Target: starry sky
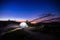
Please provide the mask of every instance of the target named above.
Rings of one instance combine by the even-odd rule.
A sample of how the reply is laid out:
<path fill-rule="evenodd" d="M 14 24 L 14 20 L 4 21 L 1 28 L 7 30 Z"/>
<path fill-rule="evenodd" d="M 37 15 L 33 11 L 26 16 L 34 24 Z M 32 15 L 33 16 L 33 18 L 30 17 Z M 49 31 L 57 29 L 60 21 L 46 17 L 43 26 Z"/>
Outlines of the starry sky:
<path fill-rule="evenodd" d="M 39 17 L 43 16 L 45 14 L 50 12 L 51 13 L 58 16 L 59 15 L 60 17 L 60 1 L 58 0 L 0 0 L 0 21 L 1 19 L 4 20 L 10 19 L 17 20 L 29 20 Z"/>

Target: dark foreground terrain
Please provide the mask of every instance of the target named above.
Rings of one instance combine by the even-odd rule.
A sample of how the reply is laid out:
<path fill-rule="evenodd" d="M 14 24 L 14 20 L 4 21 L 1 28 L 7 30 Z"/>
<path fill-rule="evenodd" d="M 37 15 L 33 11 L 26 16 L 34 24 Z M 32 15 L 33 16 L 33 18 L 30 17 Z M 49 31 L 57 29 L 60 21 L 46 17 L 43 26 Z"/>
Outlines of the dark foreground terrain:
<path fill-rule="evenodd" d="M 19 25 L 21 23 L 11 22 L 10 20 L 9 22 L 0 22 L 0 40 L 60 40 L 60 23 L 49 23 L 49 24 L 46 24 L 44 23 L 42 24 L 42 23 L 39 23 L 38 25 L 34 25 L 34 26 L 37 26 L 35 28 L 32 26 L 31 28 L 30 27 L 29 28 L 19 29 L 11 32 L 7 32 L 16 29 L 16 28 L 12 27 L 12 28 L 9 28 L 9 26 L 12 26 L 15 25 L 16 26 L 16 25 Z M 44 27 L 42 29 L 40 25 L 44 25 Z M 6 33 L 4 33 L 5 31 Z M 9 24 L 12 24 L 12 25 Z M 9 25 L 9 26 L 6 25 Z M 39 27 L 38 27 L 39 24 Z M 8 28 L 7 27 L 8 27 Z M 1 35 L 2 34 L 2 35 Z"/>
<path fill-rule="evenodd" d="M 45 33 L 36 31 L 31 31 L 27 28 L 25 29 L 19 29 L 12 32 L 8 32 L 2 36 L 0 37 L 1 39 L 0 40 L 59 40 L 60 38 L 60 37 L 56 36 L 57 35 L 59 34 L 52 35 L 54 34 Z"/>

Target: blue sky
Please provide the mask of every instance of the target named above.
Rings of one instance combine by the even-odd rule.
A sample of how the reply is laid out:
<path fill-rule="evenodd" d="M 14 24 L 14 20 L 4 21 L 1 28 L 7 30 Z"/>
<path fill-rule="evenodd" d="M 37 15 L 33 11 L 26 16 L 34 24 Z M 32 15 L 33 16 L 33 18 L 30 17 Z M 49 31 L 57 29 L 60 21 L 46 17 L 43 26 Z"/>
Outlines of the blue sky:
<path fill-rule="evenodd" d="M 60 15 L 60 1 L 56 0 L 3 0 L 1 1 L 0 2 L 0 19 L 9 19 L 22 20 L 20 19 L 28 20 L 39 17 L 39 15 L 42 16 L 44 16 L 42 15 L 50 12 L 51 12 L 51 13 L 56 15 Z"/>

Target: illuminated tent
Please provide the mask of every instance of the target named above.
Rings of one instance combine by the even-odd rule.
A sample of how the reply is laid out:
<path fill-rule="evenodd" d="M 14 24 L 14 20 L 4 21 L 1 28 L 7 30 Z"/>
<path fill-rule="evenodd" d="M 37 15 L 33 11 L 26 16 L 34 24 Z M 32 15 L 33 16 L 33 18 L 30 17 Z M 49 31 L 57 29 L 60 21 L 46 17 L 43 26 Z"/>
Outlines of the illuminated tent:
<path fill-rule="evenodd" d="M 21 23 L 20 24 L 20 28 L 24 28 L 28 27 L 27 23 L 23 22 Z"/>

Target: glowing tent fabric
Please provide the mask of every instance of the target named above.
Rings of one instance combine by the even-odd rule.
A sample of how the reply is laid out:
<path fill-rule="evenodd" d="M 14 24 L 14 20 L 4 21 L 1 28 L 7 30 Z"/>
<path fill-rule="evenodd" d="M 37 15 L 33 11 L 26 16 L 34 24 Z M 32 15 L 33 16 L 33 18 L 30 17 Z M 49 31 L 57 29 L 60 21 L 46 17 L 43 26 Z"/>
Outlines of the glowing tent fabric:
<path fill-rule="evenodd" d="M 21 23 L 20 24 L 20 28 L 24 28 L 28 27 L 27 23 L 23 22 Z"/>

